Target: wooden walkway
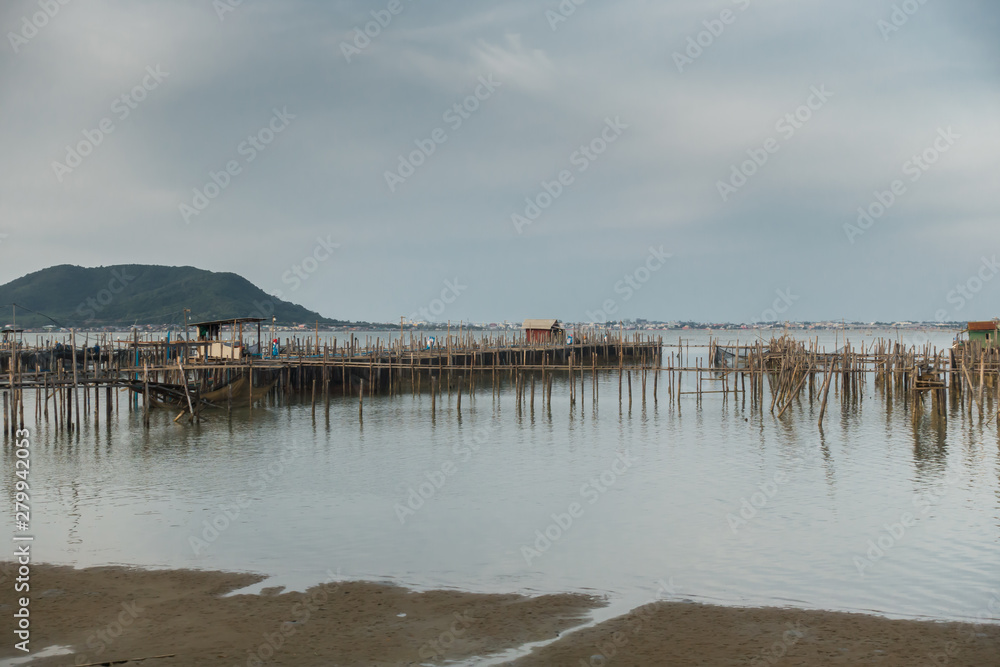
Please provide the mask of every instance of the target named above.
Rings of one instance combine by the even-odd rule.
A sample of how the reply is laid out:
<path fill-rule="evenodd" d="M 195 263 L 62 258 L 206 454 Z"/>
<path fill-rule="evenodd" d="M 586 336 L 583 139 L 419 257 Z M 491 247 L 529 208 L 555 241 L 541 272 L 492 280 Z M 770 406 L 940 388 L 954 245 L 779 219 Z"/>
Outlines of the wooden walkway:
<path fill-rule="evenodd" d="M 648 387 L 654 405 L 663 398 L 680 412 L 685 396 L 700 402 L 709 393 L 750 402 L 751 408 L 782 418 L 793 405 L 816 401 L 821 428 L 832 390 L 844 408 L 860 405 L 871 387 L 887 401 L 900 403 L 917 419 L 926 413 L 943 420 L 960 408 L 992 421 L 1000 410 L 1000 349 L 967 344 L 941 350 L 929 346 L 907 349 L 890 340 L 879 339 L 855 349 L 849 342 L 834 352 L 823 349 L 816 340 L 802 341 L 787 337 L 740 345 L 666 343 L 659 337 L 641 335 L 580 335 L 571 343 L 529 344 L 522 339 L 465 334 L 434 342 L 425 337 L 398 338 L 388 344 L 378 339 L 321 342 L 317 338 L 287 339 L 280 355 L 208 362 L 194 360 L 195 347 L 185 342 L 99 340 L 97 346 L 24 348 L 0 358 L 0 388 L 3 392 L 5 435 L 24 422 L 25 392 L 34 392 L 35 421 L 49 421 L 50 407 L 58 427 L 78 431 L 82 419 L 111 420 L 120 403 L 120 388 L 129 390 L 128 410 L 141 409 L 147 426 L 151 407 L 174 407 L 191 421 L 200 420 L 203 409 L 244 409 L 292 395 L 311 397 L 314 416 L 317 403 L 329 407 L 332 396 L 358 396 L 360 419 L 365 396 L 430 393 L 432 412 L 441 393 L 457 394 L 460 413 L 463 392 L 473 401 L 477 391 L 490 390 L 498 398 L 503 386 L 514 387 L 517 408 L 534 409 L 538 392 L 544 407 L 550 410 L 553 378 L 568 390 L 571 407 L 600 400 L 598 380 L 602 375 L 618 374 L 618 407 L 631 410 L 635 376 L 638 398 L 645 407 Z M 233 394 L 230 386 L 248 387 Z"/>

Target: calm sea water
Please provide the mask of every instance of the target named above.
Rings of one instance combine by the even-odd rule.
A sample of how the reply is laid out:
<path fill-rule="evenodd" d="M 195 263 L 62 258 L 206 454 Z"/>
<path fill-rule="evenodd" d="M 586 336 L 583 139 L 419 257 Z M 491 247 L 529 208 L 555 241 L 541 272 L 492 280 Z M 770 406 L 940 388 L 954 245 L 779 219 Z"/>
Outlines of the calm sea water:
<path fill-rule="evenodd" d="M 154 412 L 148 432 L 122 394 L 118 419 L 85 427 L 72 438 L 32 424 L 31 489 L 35 560 L 78 565 L 118 564 L 263 572 L 274 577 L 265 584 L 300 588 L 336 577 L 391 581 L 419 588 L 449 587 L 490 592 L 607 592 L 618 610 L 647 602 L 666 584 L 667 596 L 741 605 L 773 605 L 878 612 L 892 616 L 966 619 L 979 616 L 1000 593 L 1000 443 L 996 421 L 985 426 L 955 414 L 941 430 L 925 418 L 915 425 L 899 405 L 889 412 L 870 384 L 859 407 L 844 411 L 832 397 L 822 433 L 815 424 L 819 407 L 804 400 L 780 420 L 751 410 L 748 402 L 714 394 L 669 405 L 662 376 L 659 405 L 653 405 L 651 377 L 645 407 L 634 376 L 632 410 L 619 410 L 617 373 L 600 376 L 600 403 L 593 405 L 589 376 L 583 404 L 571 409 L 565 382 L 554 383 L 551 414 L 537 406 L 518 416 L 509 386 L 496 401 L 487 386 L 456 415 L 455 397 L 442 399 L 432 420 L 429 395 L 366 398 L 363 424 L 359 424 L 356 398 L 333 398 L 328 417 L 320 405 L 314 423 L 308 401 L 208 418 L 199 426 L 173 424 L 174 412 Z M 13 500 L 12 455 L 6 447 L 3 485 Z M 843 342 L 842 333 L 820 333 L 829 350 Z M 940 348 L 950 345 L 953 333 L 934 333 L 929 339 Z M 684 334 L 692 344 L 707 342 L 707 333 Z M 873 335 L 853 333 L 851 343 L 872 342 Z M 12 533 L 13 512 L 4 512 L 4 530 Z M 909 334 L 908 343 L 923 343 L 929 334 Z"/>

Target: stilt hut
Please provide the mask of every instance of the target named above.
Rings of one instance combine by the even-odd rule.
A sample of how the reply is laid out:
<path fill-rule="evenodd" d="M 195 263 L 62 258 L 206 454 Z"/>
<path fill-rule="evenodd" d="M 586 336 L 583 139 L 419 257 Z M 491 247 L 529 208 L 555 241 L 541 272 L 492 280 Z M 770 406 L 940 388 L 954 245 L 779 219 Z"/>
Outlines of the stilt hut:
<path fill-rule="evenodd" d="M 556 319 L 526 319 L 523 323 L 522 328 L 524 332 L 526 342 L 530 344 L 539 343 L 558 343 L 565 342 L 566 333 L 562 324 Z"/>
<path fill-rule="evenodd" d="M 969 321 L 967 327 L 963 333 L 968 333 L 968 342 L 978 342 L 984 347 L 994 347 L 998 345 L 998 335 L 1000 335 L 1000 321 L 995 320 L 989 321 Z"/>
<path fill-rule="evenodd" d="M 257 336 L 257 346 L 259 347 L 261 336 L 261 323 L 264 318 L 252 317 L 246 317 L 200 322 L 191 325 L 197 329 L 196 358 L 200 360 L 230 360 L 237 361 L 243 359 L 247 353 L 247 347 L 244 342 L 244 325 L 251 325 L 256 324 Z M 228 332 L 222 331 L 225 326 L 230 327 Z"/>

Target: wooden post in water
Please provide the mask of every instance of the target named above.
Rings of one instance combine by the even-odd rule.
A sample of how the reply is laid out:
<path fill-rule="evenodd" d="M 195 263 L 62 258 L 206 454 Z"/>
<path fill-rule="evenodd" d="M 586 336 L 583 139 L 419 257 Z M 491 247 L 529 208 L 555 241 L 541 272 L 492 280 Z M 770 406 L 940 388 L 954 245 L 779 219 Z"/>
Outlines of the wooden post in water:
<path fill-rule="evenodd" d="M 54 421 L 57 431 L 61 431 L 66 428 L 65 421 L 65 404 L 63 396 L 64 391 L 62 380 L 62 369 L 61 360 L 58 362 L 58 368 L 53 386 L 53 401 Z"/>
<path fill-rule="evenodd" d="M 551 396 L 552 390 L 553 374 L 549 373 L 547 380 L 547 386 L 545 387 L 546 399 L 546 405 L 548 414 L 551 415 Z"/>
<path fill-rule="evenodd" d="M 178 367 L 181 379 L 189 409 L 189 422 L 193 420 L 195 416 L 195 412 L 189 391 L 187 377 L 182 365 L 181 359 L 178 357 Z"/>
<path fill-rule="evenodd" d="M 573 363 L 574 361 L 573 352 L 570 352 L 568 359 L 568 373 L 570 400 L 570 404 L 571 406 L 575 405 L 575 382 L 573 374 Z"/>
<path fill-rule="evenodd" d="M 678 352 L 678 361 L 677 380 L 676 393 L 678 410 L 680 410 L 681 405 L 682 385 L 682 381 L 684 373 L 683 369 L 683 365 L 680 352 Z"/>
<path fill-rule="evenodd" d="M 702 375 L 700 361 L 701 363 L 701 358 L 697 356 L 695 370 L 696 368 L 696 397 L 699 407 L 701 403 L 702 393 Z"/>
<path fill-rule="evenodd" d="M 77 422 L 76 427 L 78 431 L 79 428 L 79 402 L 77 384 L 78 377 L 75 341 L 75 331 L 71 329 L 71 340 L 73 372 L 72 398 L 69 407 L 71 410 L 75 409 Z M 72 414 L 68 418 L 69 424 L 71 429 L 73 428 L 72 419 Z"/>
<path fill-rule="evenodd" d="M 438 378 L 429 372 L 431 400 L 432 419 L 436 417 L 436 401 L 438 390 Z"/>
<path fill-rule="evenodd" d="M 985 350 L 982 350 L 980 358 L 979 394 L 978 406 L 979 408 L 979 419 L 981 424 L 983 422 L 984 414 L 984 401 L 985 379 L 985 365 L 986 357 Z"/>
<path fill-rule="evenodd" d="M 643 358 L 642 365 L 640 370 L 641 376 L 641 402 L 644 407 L 646 403 L 646 383 L 647 371 L 645 361 Z"/>
<path fill-rule="evenodd" d="M 828 361 L 828 367 L 824 384 L 822 391 L 822 399 L 818 423 L 819 427 L 822 428 L 822 423 L 825 413 L 831 380 L 834 373 L 834 369 L 836 365 L 836 361 Z"/>
<path fill-rule="evenodd" d="M 631 370 L 628 370 L 627 373 L 628 395 L 628 409 L 631 413 L 632 405 L 632 395 L 631 374 Z"/>
<path fill-rule="evenodd" d="M 592 360 L 592 405 L 596 406 L 598 401 L 599 395 L 598 380 L 596 362 L 596 347 L 592 352 L 591 358 Z"/>
<path fill-rule="evenodd" d="M 796 386 L 787 397 L 784 405 L 777 415 L 779 419 L 782 415 L 792 403 L 795 397 L 797 397 L 804 383 L 811 372 L 812 368 L 810 365 L 805 374 L 801 378 Z"/>
<path fill-rule="evenodd" d="M 85 375 L 87 373 L 89 356 L 89 350 L 86 344 L 86 337 L 83 352 L 83 371 Z M 89 385 L 85 383 L 83 386 L 84 400 L 84 412 L 89 411 Z"/>
<path fill-rule="evenodd" d="M 148 370 L 147 363 L 144 359 L 143 364 L 143 412 L 142 416 L 144 428 L 149 429 L 149 393 Z"/>
<path fill-rule="evenodd" d="M 619 391 L 619 406 L 621 410 L 623 397 L 622 394 L 622 387 L 623 365 L 623 356 L 621 347 L 619 346 L 618 354 L 619 360 L 619 372 L 618 377 L 619 381 L 618 385 Z"/>
<path fill-rule="evenodd" d="M 96 429 L 99 425 L 99 394 L 100 390 L 99 385 L 95 382 L 93 389 L 94 395 L 94 428 Z M 95 362 L 95 370 L 96 368 L 96 360 Z M 96 370 L 95 373 L 96 376 Z"/>
<path fill-rule="evenodd" d="M 654 385 L 653 389 L 654 401 L 654 407 L 657 403 L 657 392 L 658 378 L 660 371 L 660 364 L 658 361 L 656 368 L 654 372 Z"/>
<path fill-rule="evenodd" d="M 250 413 L 250 417 L 252 420 L 254 403 L 253 396 L 253 362 L 251 357 L 248 372 L 247 370 L 248 388 L 248 401 Z M 300 365 L 299 374 L 300 372 L 299 387 L 301 391 L 301 356 L 300 358 Z"/>
<path fill-rule="evenodd" d="M 10 360 L 10 371 L 11 411 L 11 426 L 10 431 L 12 436 L 18 427 L 17 425 L 18 419 L 18 408 L 21 399 L 17 374 L 17 364 L 18 356 L 16 346 L 12 346 L 12 350 Z"/>

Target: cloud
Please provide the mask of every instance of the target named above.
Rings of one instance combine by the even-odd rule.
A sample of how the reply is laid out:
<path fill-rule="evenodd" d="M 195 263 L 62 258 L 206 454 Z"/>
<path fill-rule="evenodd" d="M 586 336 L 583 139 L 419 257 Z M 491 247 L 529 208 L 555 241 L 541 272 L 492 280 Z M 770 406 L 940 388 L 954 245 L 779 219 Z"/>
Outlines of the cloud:
<path fill-rule="evenodd" d="M 345 250 L 296 295 L 308 307 L 338 318 L 391 320 L 420 306 L 442 281 L 459 275 L 471 285 L 455 308 L 454 319 L 516 320 L 531 312 L 578 319 L 654 244 L 667 243 L 675 260 L 625 311 L 624 317 L 730 319 L 765 308 L 745 306 L 789 285 L 802 293 L 797 318 L 920 319 L 929 294 L 947 293 L 939 275 L 920 268 L 942 262 L 959 273 L 997 239 L 1000 208 L 994 193 L 1000 143 L 997 30 L 1000 10 L 991 2 L 926 3 L 886 40 L 878 27 L 897 3 L 886 0 L 705 2 L 583 4 L 553 31 L 545 14 L 559 3 L 409 2 L 351 63 L 340 47 L 383 6 L 378 3 L 258 0 L 241 4 L 220 20 L 210 3 L 101 0 L 86 5 L 68 4 L 15 54 L 11 46 L 0 61 L 0 146 L 0 227 L 4 282 L 50 264 L 143 261 L 234 271 L 271 290 L 289 263 L 310 249 L 318 233 L 330 234 Z M 630 128 L 520 237 L 509 217 L 569 164 L 573 153 L 597 136 L 606 118 L 620 117 Z M 885 217 L 851 245 L 842 228 L 948 125 L 963 138 L 915 183 Z M 240 143 L 264 127 L 276 107 L 294 112 L 296 121 L 253 159 L 190 227 L 177 208 L 239 153 Z M 139 83 L 147 66 L 160 64 L 171 74 L 61 183 L 51 165 L 110 113 L 111 103 Z M 403 186 L 390 193 L 383 175 L 438 127 L 449 136 Z M 717 188 L 752 151 L 778 135 L 782 147 L 726 202 Z M 780 137 L 775 122 L 804 103 L 813 87 L 825 85 L 836 94 L 789 138 Z M 455 130 L 442 117 L 490 74 L 504 85 Z M 736 16 L 681 73 L 673 58 L 726 11 Z M 35 2 L 17 1 L 0 8 L 5 35 L 38 9 Z M 902 276 L 910 287 L 889 302 L 869 287 Z"/>

